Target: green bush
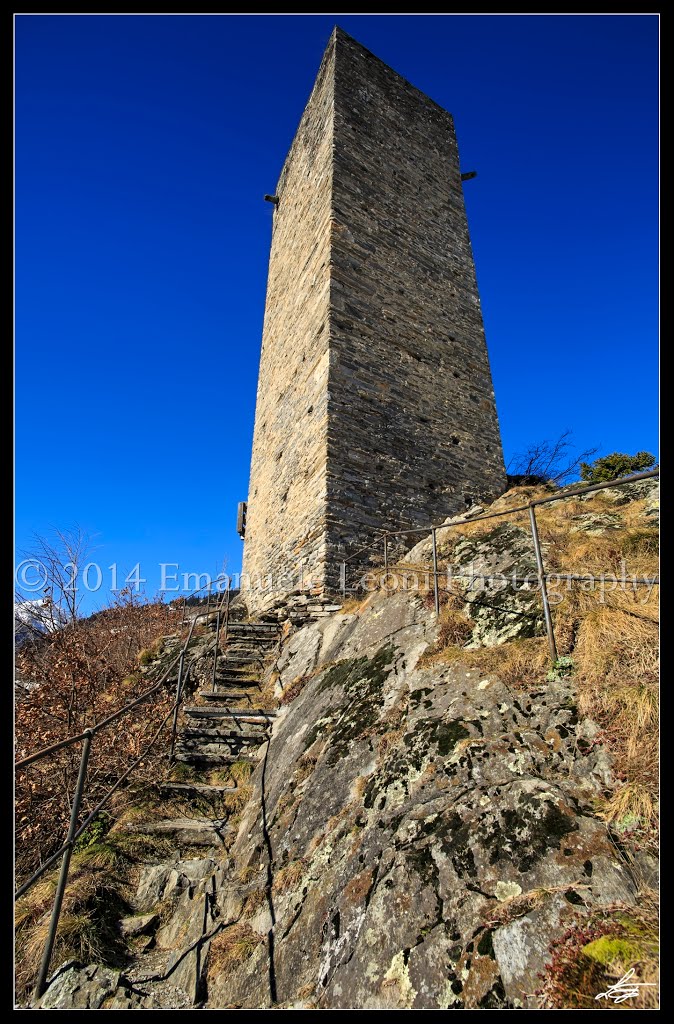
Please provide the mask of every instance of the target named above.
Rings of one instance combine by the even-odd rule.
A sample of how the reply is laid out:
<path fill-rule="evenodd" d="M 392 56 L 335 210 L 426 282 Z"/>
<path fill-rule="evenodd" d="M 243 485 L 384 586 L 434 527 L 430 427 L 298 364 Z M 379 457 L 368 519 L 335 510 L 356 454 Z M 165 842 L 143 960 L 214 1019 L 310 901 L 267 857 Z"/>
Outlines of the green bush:
<path fill-rule="evenodd" d="M 573 673 L 574 669 L 574 664 L 573 659 L 569 656 L 560 656 L 557 660 L 547 674 L 547 680 L 552 682 L 557 681 L 561 681 Z"/>
<path fill-rule="evenodd" d="M 656 461 L 655 456 L 648 452 L 642 451 L 632 455 L 615 452 L 597 459 L 591 463 L 581 462 L 580 467 L 581 479 L 589 483 L 597 483 L 606 482 L 646 470 L 654 466 Z"/>
<path fill-rule="evenodd" d="M 82 852 L 100 843 L 111 827 L 113 823 L 113 819 L 107 812 L 103 811 L 96 817 L 77 840 L 74 846 L 74 853 Z"/>

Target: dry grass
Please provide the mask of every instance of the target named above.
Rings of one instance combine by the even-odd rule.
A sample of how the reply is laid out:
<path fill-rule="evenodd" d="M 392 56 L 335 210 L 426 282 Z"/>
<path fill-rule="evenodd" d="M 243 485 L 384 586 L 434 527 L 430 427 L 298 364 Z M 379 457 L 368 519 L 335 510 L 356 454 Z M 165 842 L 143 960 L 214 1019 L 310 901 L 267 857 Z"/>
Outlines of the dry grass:
<path fill-rule="evenodd" d="M 276 686 L 280 674 L 276 671 L 270 670 L 268 662 L 264 672 L 263 681 L 259 695 L 259 706 L 261 707 L 273 709 L 278 707 L 280 702 L 276 692 Z"/>
<path fill-rule="evenodd" d="M 607 712 L 614 720 L 618 720 L 623 727 L 632 733 L 628 747 L 628 755 L 632 757 L 637 756 L 640 751 L 637 741 L 639 734 L 657 729 L 659 714 L 659 696 L 656 685 L 643 682 L 633 685 L 623 686 L 616 689 L 606 691 L 603 696 L 603 703 Z"/>
<path fill-rule="evenodd" d="M 621 832 L 633 831 L 640 842 L 652 842 L 657 810 L 658 635 L 659 587 L 630 584 L 630 576 L 651 577 L 658 575 L 658 530 L 645 516 L 645 500 L 620 505 L 598 494 L 591 502 L 572 498 L 536 508 L 547 572 L 592 574 L 595 583 L 559 580 L 550 583 L 558 654 L 570 657 L 579 710 L 601 724 L 603 740 L 613 753 L 618 786 L 600 813 Z M 422 664 L 461 662 L 497 676 L 511 688 L 527 690 L 543 684 L 550 667 L 546 638 L 520 639 L 498 646 L 467 651 L 462 649 L 472 624 L 461 614 L 462 598 L 457 593 L 444 596 L 438 642 L 423 657 Z M 442 551 L 450 553 L 459 538 L 485 536 L 504 522 L 520 522 L 528 530 L 527 513 L 463 525 L 438 536 Z M 515 506 L 547 493 L 545 488 L 515 488 L 492 505 L 493 510 Z M 587 520 L 578 517 L 611 515 L 615 527 L 596 534 L 580 528 Z M 432 593 L 424 597 L 430 608 Z"/>
<path fill-rule="evenodd" d="M 618 789 L 605 805 L 601 815 L 606 820 L 623 827 L 626 832 L 653 825 L 656 818 L 656 803 L 650 787 L 638 782 L 631 782 Z"/>
<path fill-rule="evenodd" d="M 478 668 L 486 675 L 495 674 L 508 686 L 515 689 L 530 689 L 543 681 L 549 668 L 549 657 L 546 638 L 531 638 L 527 639 L 517 639 L 503 645 L 466 651 L 456 647 L 448 647 L 434 659 L 444 662 L 460 661 L 462 665 Z"/>
<path fill-rule="evenodd" d="M 307 866 L 306 861 L 299 859 L 290 862 L 274 875 L 273 888 L 275 893 L 282 894 L 295 888 L 302 878 L 306 870 Z"/>
<path fill-rule="evenodd" d="M 248 917 L 253 917 L 261 908 L 265 903 L 267 899 L 266 892 L 266 887 L 260 887 L 248 893 L 244 900 L 242 911 L 243 916 Z"/>
<path fill-rule="evenodd" d="M 521 917 L 546 903 L 556 894 L 581 891 L 591 889 L 591 885 L 579 881 L 562 885 L 546 887 L 537 887 L 515 896 L 509 897 L 498 904 L 493 910 L 489 909 L 485 924 L 490 928 L 499 927 Z"/>
<path fill-rule="evenodd" d="M 360 615 L 369 601 L 371 600 L 371 595 L 368 594 L 366 597 L 351 597 L 344 600 L 339 613 L 341 615 L 351 614 Z"/>
<path fill-rule="evenodd" d="M 313 676 L 310 674 L 296 677 L 284 690 L 279 700 L 280 705 L 284 706 L 289 704 L 296 698 Z"/>
<path fill-rule="evenodd" d="M 463 613 L 453 608 L 450 602 L 441 608 L 436 642 L 425 652 L 421 660 L 423 664 L 431 663 L 449 648 L 462 648 L 470 639 L 475 625 Z"/>
<path fill-rule="evenodd" d="M 74 858 L 71 878 L 65 893 L 52 961 L 54 967 L 73 957 L 84 963 L 97 962 L 111 964 L 117 963 L 123 948 L 116 926 L 119 919 L 128 910 L 126 886 L 121 878 L 111 873 L 112 864 L 104 863 L 95 871 L 91 867 L 99 862 L 94 858 Z M 49 928 L 57 877 L 56 873 L 38 883 L 16 902 L 16 958 L 17 992 L 22 997 L 31 989 L 35 982 Z"/>
<path fill-rule="evenodd" d="M 195 767 L 184 762 L 175 761 L 171 766 L 167 776 L 169 780 L 179 782 L 191 782 L 198 778 L 200 774 Z"/>
<path fill-rule="evenodd" d="M 209 949 L 207 970 L 208 976 L 211 980 L 222 974 L 235 969 L 249 960 L 263 940 L 262 936 L 255 932 L 248 924 L 238 923 L 218 933 L 211 941 Z"/>
<path fill-rule="evenodd" d="M 379 741 L 377 753 L 378 759 L 382 762 L 389 750 L 398 745 L 404 734 L 403 728 L 399 729 L 391 729 L 381 735 Z M 367 777 L 359 777 L 358 782 L 363 778 L 366 786 L 367 782 Z"/>
<path fill-rule="evenodd" d="M 641 618 L 617 608 L 602 607 L 591 612 L 581 620 L 573 655 L 577 668 L 578 701 L 580 709 L 600 723 L 615 754 L 616 766 L 623 782 L 601 810 L 602 816 L 621 832 L 634 831 L 641 841 L 654 842 L 657 816 L 658 768 L 658 699 L 657 678 L 658 630 L 657 623 L 648 618 Z"/>
<path fill-rule="evenodd" d="M 649 618 L 636 616 L 617 608 L 599 607 L 590 612 L 580 621 L 574 655 L 581 676 L 587 683 L 598 684 L 609 677 L 612 682 L 627 678 L 639 679 L 654 677 L 658 667 L 658 624 Z"/>
<path fill-rule="evenodd" d="M 363 797 L 371 778 L 371 775 L 358 775 L 356 778 L 351 788 L 351 793 L 356 800 L 361 801 Z"/>
<path fill-rule="evenodd" d="M 297 765 L 294 771 L 294 778 L 297 785 L 299 785 L 311 776 L 318 761 L 318 757 L 310 756 L 305 754 L 298 760 Z"/>
<path fill-rule="evenodd" d="M 242 885 L 246 885 L 255 879 L 259 872 L 259 866 L 247 865 L 238 869 L 235 873 L 234 877 L 237 882 Z"/>
<path fill-rule="evenodd" d="M 315 996 L 316 990 L 316 985 L 313 983 L 306 983 L 297 990 L 295 998 L 298 1001 L 309 1001 Z"/>
<path fill-rule="evenodd" d="M 232 816 L 239 814 L 247 805 L 253 793 L 253 787 L 248 784 L 244 783 L 237 785 L 237 789 L 232 792 L 225 792 L 222 796 L 222 801 L 224 809 Z"/>
<path fill-rule="evenodd" d="M 372 888 L 373 878 L 372 870 L 366 869 L 350 879 L 343 891 L 343 898 L 346 904 L 352 906 L 363 902 Z"/>
<path fill-rule="evenodd" d="M 595 584 L 560 582 L 554 589 L 564 597 L 554 612 L 555 630 L 559 651 L 572 657 L 579 710 L 602 725 L 604 740 L 612 751 L 619 785 L 599 813 L 623 834 L 630 831 L 640 844 L 654 842 L 657 815 L 659 586 L 630 584 L 630 576 L 652 577 L 658 574 L 658 528 L 644 517 L 645 500 L 619 505 L 599 494 L 590 503 L 573 499 L 537 508 L 537 517 L 548 570 L 594 575 Z M 525 641 L 494 649 L 491 668 L 507 682 L 537 674 L 545 657 L 545 641 Z M 615 527 L 597 535 L 575 529 L 581 516 L 615 516 Z M 527 657 L 538 643 L 538 658 L 527 667 Z M 475 652 L 485 668 L 488 652 Z"/>
<path fill-rule="evenodd" d="M 253 771 L 253 763 L 244 760 L 232 763 L 228 769 L 230 777 L 236 785 L 243 785 L 248 781 Z"/>

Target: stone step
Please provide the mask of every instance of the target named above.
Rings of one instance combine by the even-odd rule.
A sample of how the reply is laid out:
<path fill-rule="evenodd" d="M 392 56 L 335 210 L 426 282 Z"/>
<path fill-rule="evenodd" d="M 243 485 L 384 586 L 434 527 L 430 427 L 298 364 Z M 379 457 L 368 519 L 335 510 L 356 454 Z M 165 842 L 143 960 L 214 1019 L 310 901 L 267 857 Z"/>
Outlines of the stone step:
<path fill-rule="evenodd" d="M 235 678 L 248 678 L 256 680 L 258 679 L 263 667 L 260 662 L 258 672 L 254 663 L 240 664 L 227 663 L 223 660 L 218 659 L 218 663 L 216 669 L 216 678 L 219 676 Z"/>
<path fill-rule="evenodd" d="M 179 735 L 179 742 L 183 744 L 185 740 L 192 740 L 209 738 L 215 740 L 260 740 L 265 738 L 269 727 L 268 722 L 250 722 L 236 727 L 226 726 L 222 727 L 205 725 L 198 725 L 183 728 Z"/>
<path fill-rule="evenodd" d="M 266 642 L 277 641 L 281 631 L 277 628 L 270 629 L 266 628 L 254 628 L 239 624 L 234 624 L 230 623 L 226 631 L 228 636 L 232 638 L 249 639 L 258 640 Z M 221 617 L 221 629 L 223 633 L 225 632 L 224 623 Z"/>
<path fill-rule="evenodd" d="M 207 701 L 221 701 L 226 704 L 229 701 L 236 701 L 246 697 L 250 699 L 255 698 L 260 696 L 260 686 L 255 687 L 235 686 L 223 687 L 215 690 L 207 689 L 199 692 L 200 698 Z"/>
<path fill-rule="evenodd" d="M 216 679 L 214 688 L 211 680 L 202 683 L 203 693 L 224 692 L 235 694 L 239 693 L 245 696 L 261 692 L 261 681 L 256 679 L 236 677 L 234 678 Z"/>
<path fill-rule="evenodd" d="M 204 766 L 217 766 L 233 764 L 239 761 L 245 761 L 253 763 L 257 763 L 259 759 L 257 755 L 247 754 L 242 754 L 238 755 L 223 753 L 207 753 L 192 751 L 176 754 L 176 760 L 184 763 L 197 764 Z"/>
<path fill-rule="evenodd" d="M 260 645 L 251 645 L 244 647 L 233 647 L 229 644 L 220 644 L 218 655 L 218 660 L 243 664 L 253 664 L 264 665 L 275 656 L 276 648 L 270 648 Z M 210 650 L 211 657 L 213 654 L 213 646 Z"/>
<path fill-rule="evenodd" d="M 205 754 L 230 754 L 234 755 L 240 752 L 249 752 L 257 749 L 266 741 L 266 737 L 258 735 L 254 737 L 241 736 L 237 737 L 187 737 L 178 741 L 176 745 L 176 751 L 180 754 L 194 753 Z"/>
<path fill-rule="evenodd" d="M 244 665 L 236 666 L 231 666 L 225 669 L 221 667 L 218 659 L 218 663 L 215 669 L 215 678 L 221 677 L 223 679 L 248 679 L 255 684 L 262 674 L 262 668 L 260 665 L 260 670 L 256 673 L 254 666 Z M 208 667 L 212 676 L 213 664 Z"/>
<path fill-rule="evenodd" d="M 277 620 L 269 621 L 244 621 L 240 619 L 230 619 L 229 624 L 230 628 L 235 628 L 242 631 L 257 632 L 269 631 L 276 632 L 280 631 L 280 626 Z"/>
<path fill-rule="evenodd" d="M 278 643 L 279 636 L 279 632 L 262 631 L 264 632 L 254 631 L 232 630 L 230 626 L 226 633 L 227 641 L 251 645 L 267 645 L 271 646 Z M 221 635 L 225 638 L 225 631 L 221 627 Z"/>
<path fill-rule="evenodd" d="M 212 846 L 220 843 L 224 845 L 227 838 L 233 840 L 237 834 L 238 828 L 231 826 L 227 826 L 223 820 L 216 820 L 205 818 L 180 818 L 151 822 L 139 822 L 125 827 L 128 831 L 146 834 L 173 835 L 182 842 L 188 845 Z"/>
<path fill-rule="evenodd" d="M 228 637 L 232 639 L 249 640 L 264 642 L 272 642 L 277 641 L 281 631 L 277 628 L 270 629 L 266 628 L 261 629 L 248 627 L 241 624 L 230 623 L 226 631 Z M 221 633 L 225 634 L 224 622 L 221 617 Z"/>
<path fill-rule="evenodd" d="M 278 644 L 278 637 L 267 634 L 245 634 L 226 632 L 221 629 L 220 636 L 223 642 L 229 645 L 245 648 L 249 650 L 256 650 L 262 648 L 271 648 Z"/>
<path fill-rule="evenodd" d="M 250 710 L 226 707 L 194 706 L 183 708 L 183 713 L 191 718 L 202 719 L 212 719 L 223 718 L 240 719 L 244 721 L 252 721 L 267 722 L 278 713 L 274 710 Z"/>
<path fill-rule="evenodd" d="M 238 653 L 252 657 L 257 657 L 261 659 L 266 657 L 277 649 L 277 642 L 271 643 L 265 640 L 259 640 L 253 639 L 249 640 L 229 637 L 226 641 L 223 635 L 219 640 L 220 650 L 234 654 Z"/>
<path fill-rule="evenodd" d="M 239 707 L 244 703 L 247 705 L 249 713 L 257 714 L 260 710 L 259 699 L 259 694 L 248 694 L 239 692 L 217 691 L 214 693 L 210 692 L 200 696 L 204 703 L 200 706 L 207 708 L 211 706 L 222 707 L 230 707 L 234 708 Z"/>
<path fill-rule="evenodd" d="M 281 633 L 281 628 L 277 622 L 256 624 L 230 620 L 228 626 L 228 630 L 234 634 L 252 636 L 276 637 Z M 221 615 L 221 622 L 224 629 L 224 619 Z"/>
<path fill-rule="evenodd" d="M 247 698 L 248 695 L 259 694 L 261 691 L 261 682 L 258 680 L 236 678 L 232 679 L 216 679 L 216 684 L 214 690 L 211 679 L 202 682 L 202 697 L 215 692 L 227 693 L 233 695 L 240 694 Z"/>
<path fill-rule="evenodd" d="M 224 793 L 236 791 L 237 786 L 218 786 L 205 784 L 186 782 L 175 782 L 167 780 L 158 784 L 158 788 L 163 792 L 194 793 L 214 796 L 218 796 Z"/>
<path fill-rule="evenodd" d="M 225 653 L 220 652 L 218 660 L 227 665 L 231 664 L 238 665 L 245 665 L 262 663 L 264 658 L 255 653 L 238 652 L 227 647 Z"/>

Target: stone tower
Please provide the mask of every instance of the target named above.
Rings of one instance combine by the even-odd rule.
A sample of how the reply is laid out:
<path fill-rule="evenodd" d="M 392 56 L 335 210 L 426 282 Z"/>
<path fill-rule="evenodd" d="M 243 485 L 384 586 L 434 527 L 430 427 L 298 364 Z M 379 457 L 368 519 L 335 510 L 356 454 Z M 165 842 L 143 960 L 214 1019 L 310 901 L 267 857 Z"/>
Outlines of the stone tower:
<path fill-rule="evenodd" d="M 494 497 L 505 488 L 505 472 L 452 117 L 340 29 L 334 29 L 276 189 L 246 525 L 243 569 L 254 589 L 261 578 L 280 591 L 292 587 L 300 571 L 321 590 L 338 586 L 340 560 L 372 541 L 379 531 L 427 526 L 463 510 L 477 499 Z M 248 602 L 254 610 L 267 602 L 253 591 Z"/>

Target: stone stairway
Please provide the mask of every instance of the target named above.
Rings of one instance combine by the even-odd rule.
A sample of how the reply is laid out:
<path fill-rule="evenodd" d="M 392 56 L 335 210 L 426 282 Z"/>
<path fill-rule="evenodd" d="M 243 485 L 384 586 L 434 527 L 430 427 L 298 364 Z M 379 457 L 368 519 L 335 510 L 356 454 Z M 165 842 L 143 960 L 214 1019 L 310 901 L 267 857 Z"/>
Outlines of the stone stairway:
<path fill-rule="evenodd" d="M 281 627 L 276 623 L 244 623 L 238 622 L 229 623 L 225 651 L 218 656 L 215 681 L 204 684 L 198 695 L 199 703 L 183 708 L 182 723 L 176 747 L 176 760 L 204 769 L 243 760 L 256 760 L 259 746 L 267 740 L 275 711 L 265 707 L 261 687 L 265 664 L 278 645 Z"/>
<path fill-rule="evenodd" d="M 281 628 L 277 623 L 244 623 L 236 621 L 228 623 L 227 638 L 220 637 L 214 687 L 212 670 L 215 636 L 202 638 L 202 655 L 201 688 L 196 695 L 196 703 L 182 707 L 174 755 L 175 761 L 192 767 L 192 778 L 166 778 L 156 785 L 178 816 L 152 821 L 143 820 L 128 826 L 128 831 L 172 837 L 177 848 L 228 846 L 236 834 L 237 828 L 228 822 L 231 812 L 227 805 L 227 794 L 234 794 L 239 788 L 235 775 L 224 784 L 212 784 L 209 778 L 211 770 L 241 762 L 257 762 L 259 748 L 268 738 L 276 711 L 264 707 L 262 684 L 266 664 L 278 645 Z M 204 622 L 208 630 L 215 631 L 217 611 L 211 609 Z"/>

